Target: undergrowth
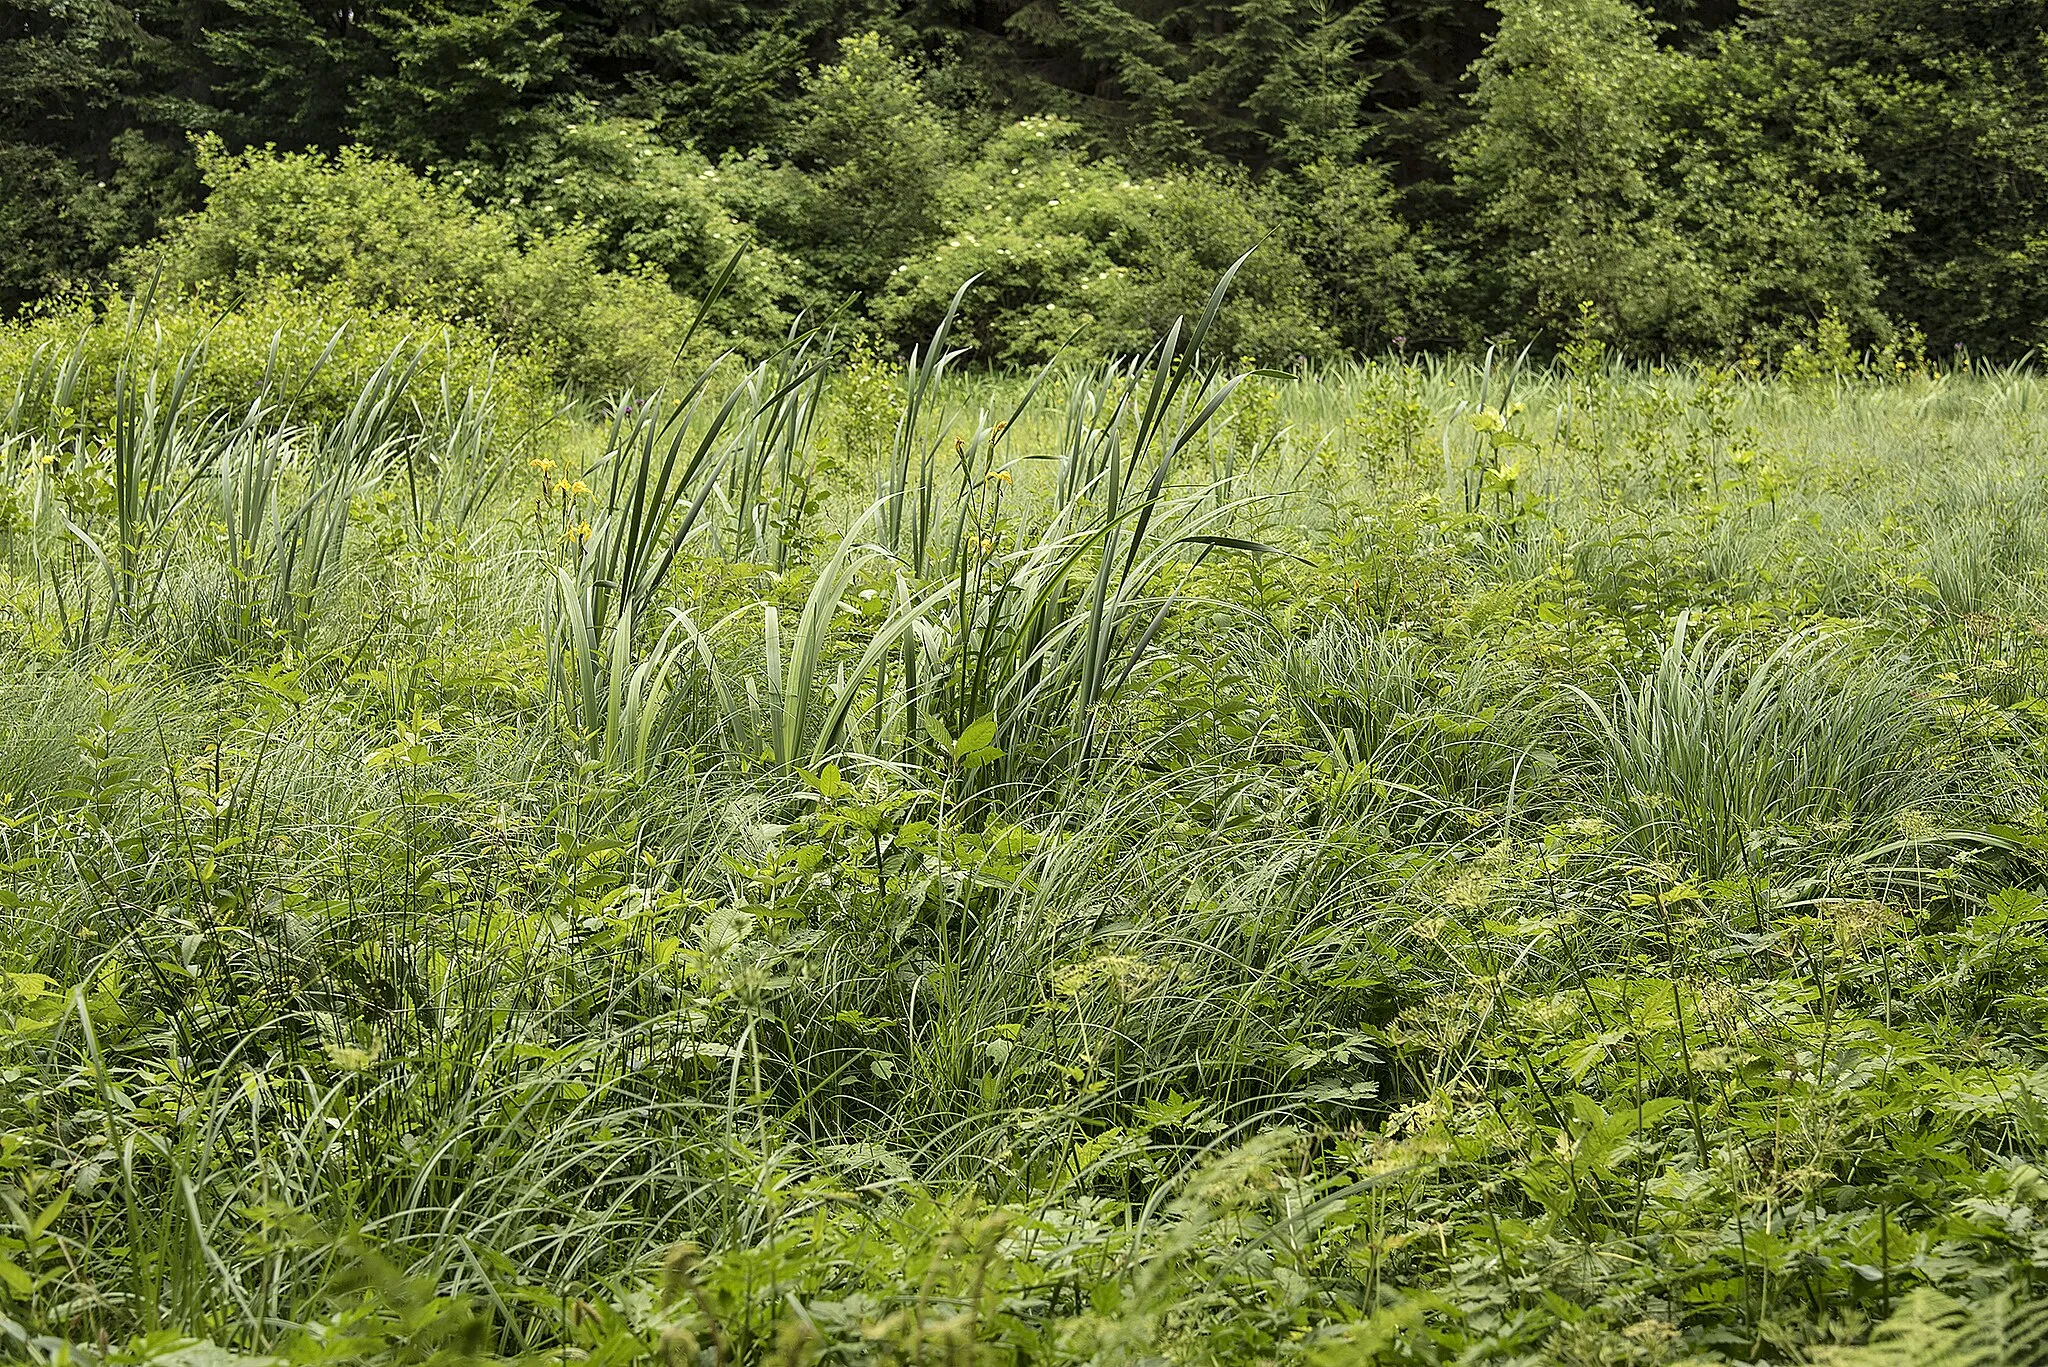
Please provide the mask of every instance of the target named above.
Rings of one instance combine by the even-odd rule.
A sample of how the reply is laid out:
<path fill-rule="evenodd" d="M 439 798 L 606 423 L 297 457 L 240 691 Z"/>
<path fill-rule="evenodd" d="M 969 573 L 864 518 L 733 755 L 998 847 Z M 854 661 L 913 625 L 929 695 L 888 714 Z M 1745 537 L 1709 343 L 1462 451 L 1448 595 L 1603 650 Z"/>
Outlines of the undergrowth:
<path fill-rule="evenodd" d="M 204 350 L 112 313 L 11 359 L 0 496 L 0 1352 L 37 1363 L 469 1362 L 2034 1362 L 2048 1339 L 2030 1284 L 2048 1257 L 2048 917 L 2040 440 L 2021 419 L 2033 378 L 1965 372 L 1791 386 L 1734 374 L 1400 362 L 1300 376 L 1215 369 L 1202 345 L 1215 308 L 1135 359 L 1017 379 L 960 376 L 945 326 L 900 378 L 828 334 L 549 426 L 506 419 L 488 372 L 395 340 L 342 396 L 261 370 L 210 388 Z"/>

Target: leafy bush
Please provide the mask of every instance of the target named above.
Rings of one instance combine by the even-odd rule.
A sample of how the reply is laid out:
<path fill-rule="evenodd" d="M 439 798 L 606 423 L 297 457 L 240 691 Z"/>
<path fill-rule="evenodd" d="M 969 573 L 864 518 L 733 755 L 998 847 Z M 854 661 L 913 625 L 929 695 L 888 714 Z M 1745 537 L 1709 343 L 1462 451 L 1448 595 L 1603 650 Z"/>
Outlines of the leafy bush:
<path fill-rule="evenodd" d="M 176 224 L 164 241 L 131 263 L 130 276 L 144 280 L 157 271 L 169 287 L 225 302 L 269 280 L 332 289 L 361 306 L 480 326 L 502 343 L 541 357 L 567 383 L 592 390 L 651 385 L 665 376 L 688 324 L 689 310 L 664 282 L 650 274 L 601 270 L 592 234 L 580 228 L 528 233 L 507 213 L 475 209 L 457 192 L 355 148 L 333 158 L 260 149 L 230 156 L 214 141 L 200 147 L 201 170 L 210 191 L 206 209 Z"/>
<path fill-rule="evenodd" d="M 1562 322 L 1587 300 L 1621 337 L 1658 338 L 1684 326 L 1710 299 L 1709 273 L 1675 228 L 1653 178 L 1661 147 L 1653 102 L 1670 86 L 1680 57 L 1657 49 L 1650 23 L 1628 0 L 1507 0 L 1495 39 L 1476 68 L 1478 122 L 1455 147 L 1456 164 L 1501 291 L 1540 324 Z"/>
<path fill-rule="evenodd" d="M 131 345 L 140 369 L 170 372 L 195 345 L 205 346 L 194 376 L 195 400 L 201 409 L 243 410 L 262 390 L 269 370 L 272 393 L 294 395 L 297 415 L 312 422 L 329 422 L 344 416 L 376 369 L 400 349 L 427 348 L 413 392 L 423 395 L 447 388 L 455 396 L 490 385 L 507 431 L 526 431 L 543 424 L 554 410 L 553 385 L 548 370 L 527 354 L 500 351 L 490 336 L 472 325 L 364 307 L 332 287 L 320 292 L 271 282 L 227 306 L 201 298 L 172 298 L 136 315 L 132 301 L 117 295 L 50 309 L 0 327 L 0 395 L 11 395 L 42 354 L 48 364 L 76 350 L 83 362 L 75 400 L 76 420 L 87 427 L 103 426 L 111 419 L 113 378 Z"/>
<path fill-rule="evenodd" d="M 1316 308 L 1338 343 L 1372 352 L 1395 336 L 1464 349 L 1504 330 L 1561 342 L 1581 300 L 1593 300 L 1606 341 L 1717 361 L 1751 348 L 1769 359 L 1833 308 L 1861 346 L 1888 340 L 1887 319 L 2005 362 L 2039 349 L 2048 312 L 2048 10 L 2024 0 L 1761 0 L 1706 5 L 1660 0 L 1537 0 L 1382 6 L 1363 0 L 919 0 L 561 3 L 557 0 L 222 0 L 196 9 L 155 0 L 0 0 L 0 309 L 18 309 L 70 285 L 102 283 L 112 262 L 200 200 L 189 131 L 216 131 L 230 147 L 368 148 L 436 179 L 462 173 L 524 231 L 554 232 L 581 218 L 600 266 L 630 273 L 643 261 L 691 295 L 726 212 L 759 229 L 779 255 L 719 318 L 753 347 L 791 305 L 870 296 L 959 225 L 946 184 L 989 135 L 1032 115 L 1068 118 L 1135 175 L 1170 178 L 1193 167 L 1251 181 L 1309 271 Z"/>
<path fill-rule="evenodd" d="M 1872 306 L 1879 289 L 1874 256 L 1899 223 L 1876 209 L 1867 175 L 1812 65 L 1777 56 L 1819 83 L 1799 93 L 1754 50 L 1730 42 L 1713 61 L 1661 48 L 1651 19 L 1628 0 L 1503 0 L 1500 30 L 1475 70 L 1477 121 L 1451 147 L 1496 313 L 1565 335 L 1583 302 L 1610 336 L 1643 351 L 1733 352 L 1747 341 L 1783 342 L 1831 307 L 1852 314 L 1867 337 L 1889 331 Z"/>
<path fill-rule="evenodd" d="M 1283 242 L 1268 240 L 1274 228 L 1247 185 L 1218 175 L 1189 172 L 1151 180 L 1134 179 L 1113 161 L 1086 157 L 1080 125 L 1051 117 L 1018 122 L 989 141 L 978 160 L 946 183 L 946 239 L 904 262 L 874 310 L 885 328 L 905 344 L 930 334 L 961 284 L 976 277 L 960 325 L 985 359 L 1006 365 L 1042 362 L 1070 339 L 1101 352 L 1135 352 L 1176 315 L 1198 311 L 1218 274 L 1243 252 L 1258 248 L 1241 274 L 1212 339 L 1220 352 L 1279 360 L 1329 354 L 1333 341 L 1316 317 L 1303 263 Z"/>
<path fill-rule="evenodd" d="M 632 274 L 655 270 L 682 296 L 701 298 L 735 252 L 743 253 L 734 275 L 712 307 L 709 322 L 756 348 L 779 338 L 787 324 L 786 300 L 794 287 L 793 264 L 760 245 L 754 228 L 736 218 L 723 202 L 722 172 L 697 151 L 661 141 L 646 121 L 592 116 L 540 137 L 528 155 L 508 171 L 499 174 L 461 173 L 458 178 L 469 186 L 492 186 L 492 197 L 536 235 L 586 231 L 597 261 L 607 270 Z"/>
<path fill-rule="evenodd" d="M 1773 48 L 1733 35 L 1722 39 L 1705 57 L 1680 63 L 1665 118 L 1672 150 L 1667 176 L 1676 203 L 1673 221 L 1714 267 L 1715 287 L 1704 327 L 1690 339 L 1696 348 L 1728 347 L 1740 339 L 1775 357 L 1832 313 L 1860 341 L 1887 342 L 1894 330 L 1880 307 L 1883 256 L 1908 221 L 1879 205 L 1880 186 L 1842 120 L 1842 76 L 1822 70 L 1811 55 L 1794 46 Z"/>

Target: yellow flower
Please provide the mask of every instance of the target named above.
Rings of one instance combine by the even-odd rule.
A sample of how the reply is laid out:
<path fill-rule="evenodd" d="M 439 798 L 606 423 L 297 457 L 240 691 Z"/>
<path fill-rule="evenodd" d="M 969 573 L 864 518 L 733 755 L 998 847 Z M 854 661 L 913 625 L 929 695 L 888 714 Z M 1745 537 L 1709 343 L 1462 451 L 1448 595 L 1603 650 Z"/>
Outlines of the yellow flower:
<path fill-rule="evenodd" d="M 331 1042 L 326 1047 L 332 1065 L 339 1071 L 350 1074 L 365 1072 L 376 1064 L 381 1050 L 377 1048 L 366 1049 L 358 1046 Z"/>
<path fill-rule="evenodd" d="M 529 461 L 529 466 L 544 475 L 552 471 L 556 468 L 554 460 L 544 458 L 536 458 Z"/>

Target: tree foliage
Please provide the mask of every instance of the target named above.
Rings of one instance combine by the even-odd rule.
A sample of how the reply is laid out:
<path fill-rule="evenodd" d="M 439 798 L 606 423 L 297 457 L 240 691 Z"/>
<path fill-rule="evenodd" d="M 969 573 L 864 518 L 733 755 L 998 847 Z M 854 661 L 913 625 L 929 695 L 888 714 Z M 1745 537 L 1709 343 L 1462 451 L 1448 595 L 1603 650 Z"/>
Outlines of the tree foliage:
<path fill-rule="evenodd" d="M 480 326 L 514 348 L 547 358 L 570 382 L 598 388 L 653 384 L 663 377 L 689 321 L 682 300 L 651 273 L 604 271 L 590 231 L 573 225 L 557 232 L 524 231 L 511 214 L 475 208 L 456 190 L 423 180 L 402 166 L 351 148 L 332 161 L 314 154 L 228 153 L 215 142 L 198 149 L 209 193 L 205 210 L 176 223 L 164 240 L 131 267 L 170 288 L 225 298 L 268 283 L 331 287 L 353 303 Z"/>
<path fill-rule="evenodd" d="M 1885 321 L 1876 311 L 1876 254 L 1897 222 L 1875 203 L 1869 174 L 1846 133 L 1830 75 L 1786 52 L 1761 52 L 1751 43 L 1725 38 L 1708 57 L 1663 48 L 1651 18 L 1626 0 L 1503 0 L 1500 30 L 1476 70 L 1475 123 L 1454 142 L 1454 165 L 1469 208 L 1475 253 L 1488 269 L 1496 313 L 1562 332 L 1586 305 L 1607 333 L 1639 348 L 1684 352 L 1727 351 L 1828 312 L 1852 318 L 1865 336 L 1884 333 Z"/>
<path fill-rule="evenodd" d="M 1609 339 L 1640 354 L 1777 355 L 1829 320 L 1865 345 L 1917 327 L 1935 344 L 2015 358 L 2048 334 L 2048 19 L 2023 0 L 1752 0 L 1383 0 L 778 0 L 742 6 L 683 0 L 200 0 L 3 0 L 0 30 L 0 223 L 13 247 L 0 271 L 0 307 L 12 309 L 97 277 L 207 193 L 191 138 L 334 155 L 356 146 L 504 213 L 523 233 L 575 233 L 605 270 L 649 271 L 690 297 L 730 251 L 746 257 L 717 323 L 732 336 L 771 337 L 798 311 L 853 307 L 861 326 L 894 330 L 928 314 L 943 243 L 1013 220 L 1050 233 L 992 264 L 1018 298 L 1069 289 L 1110 267 L 1137 281 L 1169 256 L 1205 262 L 1247 239 L 1300 278 L 1278 314 L 1298 335 L 1268 340 L 1274 357 L 1411 344 L 1465 346 L 1500 332 L 1555 341 L 1586 306 Z M 1063 175 L 1106 186 L 1078 228 L 1071 203 L 1015 204 L 1013 130 L 1034 118 L 1058 123 Z M 1132 285 L 1117 304 L 1064 292 L 1019 329 L 1004 354 L 1039 354 L 1055 320 L 1073 319 L 1106 345 L 1155 298 Z M 1172 248 L 1151 204 L 1181 202 L 1191 224 L 1228 198 L 1214 243 Z M 1172 190 L 1163 201 L 1114 189 L 1127 178 Z"/>

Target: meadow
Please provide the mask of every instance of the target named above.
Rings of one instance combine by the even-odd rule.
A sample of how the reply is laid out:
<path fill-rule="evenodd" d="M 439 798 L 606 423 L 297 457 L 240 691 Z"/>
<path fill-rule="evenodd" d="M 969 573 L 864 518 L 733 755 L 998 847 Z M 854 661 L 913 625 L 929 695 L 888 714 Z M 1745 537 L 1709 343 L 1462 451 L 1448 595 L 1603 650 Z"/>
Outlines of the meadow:
<path fill-rule="evenodd" d="M 1583 340 L 1541 367 L 1508 352 L 1256 370 L 1205 347 L 1213 307 L 1129 360 L 987 374 L 935 337 L 904 365 L 820 332 L 616 401 L 564 404 L 517 365 L 434 334 L 185 328 L 142 308 L 11 324 L 0 359 L 0 1359 L 53 1363 L 1239 1363 L 2036 1362 L 2048 1335 L 2027 1289 L 2048 1258 L 2048 442 L 2036 373 L 1815 349 L 1776 369 L 1626 366 Z"/>

